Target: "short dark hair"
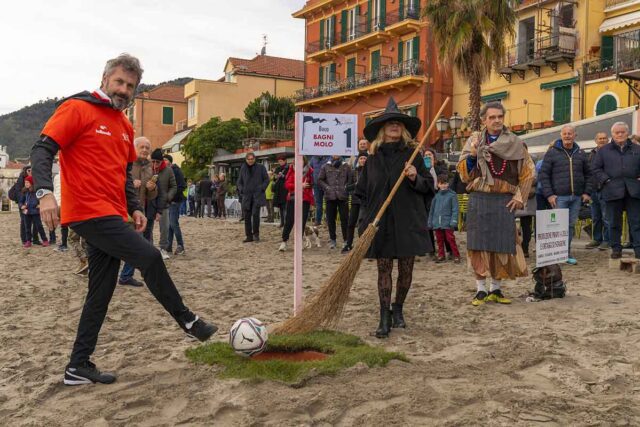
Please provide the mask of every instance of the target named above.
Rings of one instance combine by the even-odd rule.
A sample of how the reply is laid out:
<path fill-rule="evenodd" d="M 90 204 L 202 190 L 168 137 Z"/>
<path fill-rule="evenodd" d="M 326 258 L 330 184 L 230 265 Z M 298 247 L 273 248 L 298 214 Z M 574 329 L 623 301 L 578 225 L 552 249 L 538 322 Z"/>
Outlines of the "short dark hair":
<path fill-rule="evenodd" d="M 255 158 L 256 157 L 254 152 L 247 152 L 245 156 L 245 159 L 249 159 L 247 158 L 252 157 Z"/>
<path fill-rule="evenodd" d="M 441 174 L 437 176 L 437 182 L 440 183 L 448 183 L 448 175 L 444 174 Z"/>
<path fill-rule="evenodd" d="M 168 160 L 169 160 L 170 163 L 173 163 L 173 157 L 169 154 L 165 154 L 163 157 Z"/>

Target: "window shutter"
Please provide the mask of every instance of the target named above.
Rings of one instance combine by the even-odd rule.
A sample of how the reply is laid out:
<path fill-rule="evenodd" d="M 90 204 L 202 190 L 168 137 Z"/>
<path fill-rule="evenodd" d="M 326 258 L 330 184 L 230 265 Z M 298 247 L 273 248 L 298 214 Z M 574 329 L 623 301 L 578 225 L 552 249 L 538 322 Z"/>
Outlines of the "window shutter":
<path fill-rule="evenodd" d="M 368 0 L 367 15 L 367 25 L 366 27 L 367 33 L 371 32 L 372 26 L 372 14 L 373 0 Z"/>
<path fill-rule="evenodd" d="M 323 68 L 325 67 L 320 66 L 319 69 L 319 86 L 322 86 L 324 84 L 323 77 L 324 77 L 323 72 Z"/>
<path fill-rule="evenodd" d="M 381 2 L 380 9 L 380 14 L 379 19 L 380 25 L 380 29 L 384 29 L 385 28 L 386 18 L 386 0 L 378 0 Z"/>
<path fill-rule="evenodd" d="M 605 67 L 613 65 L 614 49 L 614 40 L 612 36 L 602 36 L 601 49 L 601 66 Z"/>
<path fill-rule="evenodd" d="M 554 89 L 554 112 L 553 119 L 556 123 L 560 123 L 560 124 L 569 122 L 571 119 L 570 115 L 571 113 L 571 86 L 562 86 Z"/>
<path fill-rule="evenodd" d="M 173 107 L 162 107 L 162 124 L 165 125 L 173 125 Z"/>
<path fill-rule="evenodd" d="M 335 43 L 336 31 L 336 15 L 333 15 L 330 19 L 330 26 L 328 34 L 329 46 L 327 47 L 331 47 L 336 44 Z"/>
<path fill-rule="evenodd" d="M 355 57 L 347 60 L 347 78 L 351 78 L 355 76 L 355 71 L 356 59 Z"/>
<path fill-rule="evenodd" d="M 417 36 L 413 38 L 412 45 L 412 59 L 417 60 L 415 61 L 419 60 L 420 37 L 418 36 Z"/>
<path fill-rule="evenodd" d="M 325 20 L 320 20 L 320 37 L 319 41 L 320 45 L 319 50 L 324 50 L 324 32 Z"/>
<path fill-rule="evenodd" d="M 380 64 L 380 50 L 377 50 L 371 53 L 371 72 L 376 74 L 379 70 Z"/>
<path fill-rule="evenodd" d="M 329 67 L 329 74 L 328 81 L 330 82 L 334 82 L 337 80 L 336 77 L 336 65 L 335 63 L 331 63 Z"/>
<path fill-rule="evenodd" d="M 347 38 L 348 20 L 348 10 L 343 10 L 341 13 L 341 41 L 342 43 L 346 42 Z"/>
<path fill-rule="evenodd" d="M 398 64 L 400 64 L 404 61 L 403 54 L 404 47 L 404 43 L 400 40 L 398 43 Z"/>
<path fill-rule="evenodd" d="M 400 21 L 404 20 L 405 13 L 404 8 L 404 0 L 399 0 L 399 19 Z"/>
<path fill-rule="evenodd" d="M 617 103 L 615 98 L 611 95 L 606 94 L 598 102 L 596 108 L 596 115 L 600 115 L 617 110 Z"/>

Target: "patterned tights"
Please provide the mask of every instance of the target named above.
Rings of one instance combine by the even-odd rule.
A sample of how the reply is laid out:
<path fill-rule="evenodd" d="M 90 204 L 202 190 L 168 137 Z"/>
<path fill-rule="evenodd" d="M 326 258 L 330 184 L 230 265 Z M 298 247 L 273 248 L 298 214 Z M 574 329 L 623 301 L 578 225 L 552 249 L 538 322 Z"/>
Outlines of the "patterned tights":
<path fill-rule="evenodd" d="M 378 273 L 378 289 L 380 304 L 381 308 L 389 308 L 391 304 L 392 284 L 392 273 L 394 260 L 389 258 L 377 259 Z M 414 262 L 415 257 L 398 258 L 398 274 L 395 303 L 399 304 L 403 304 L 405 300 L 411 285 Z"/>

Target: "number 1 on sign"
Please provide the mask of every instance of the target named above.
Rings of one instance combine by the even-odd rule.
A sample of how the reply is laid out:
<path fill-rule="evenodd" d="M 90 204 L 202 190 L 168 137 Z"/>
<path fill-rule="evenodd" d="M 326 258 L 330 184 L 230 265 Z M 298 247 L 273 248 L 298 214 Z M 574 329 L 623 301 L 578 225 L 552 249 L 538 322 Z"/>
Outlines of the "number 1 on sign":
<path fill-rule="evenodd" d="M 347 138 L 346 142 L 346 146 L 347 148 L 351 148 L 352 129 L 350 127 L 343 132 L 346 136 Z"/>

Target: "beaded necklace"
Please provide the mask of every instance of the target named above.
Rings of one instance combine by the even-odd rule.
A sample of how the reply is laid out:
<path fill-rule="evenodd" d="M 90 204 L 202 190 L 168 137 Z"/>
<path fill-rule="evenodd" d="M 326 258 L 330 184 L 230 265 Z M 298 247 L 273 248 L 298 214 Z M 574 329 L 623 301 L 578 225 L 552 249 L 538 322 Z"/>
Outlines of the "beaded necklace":
<path fill-rule="evenodd" d="M 495 166 L 493 161 L 493 157 L 491 154 L 489 161 L 489 166 L 491 171 L 494 176 L 501 176 L 505 173 L 508 161 L 507 160 L 503 160 L 502 167 L 501 165 L 500 171 L 496 171 Z M 486 145 L 490 145 L 490 137 L 488 133 L 487 132 Z"/>

